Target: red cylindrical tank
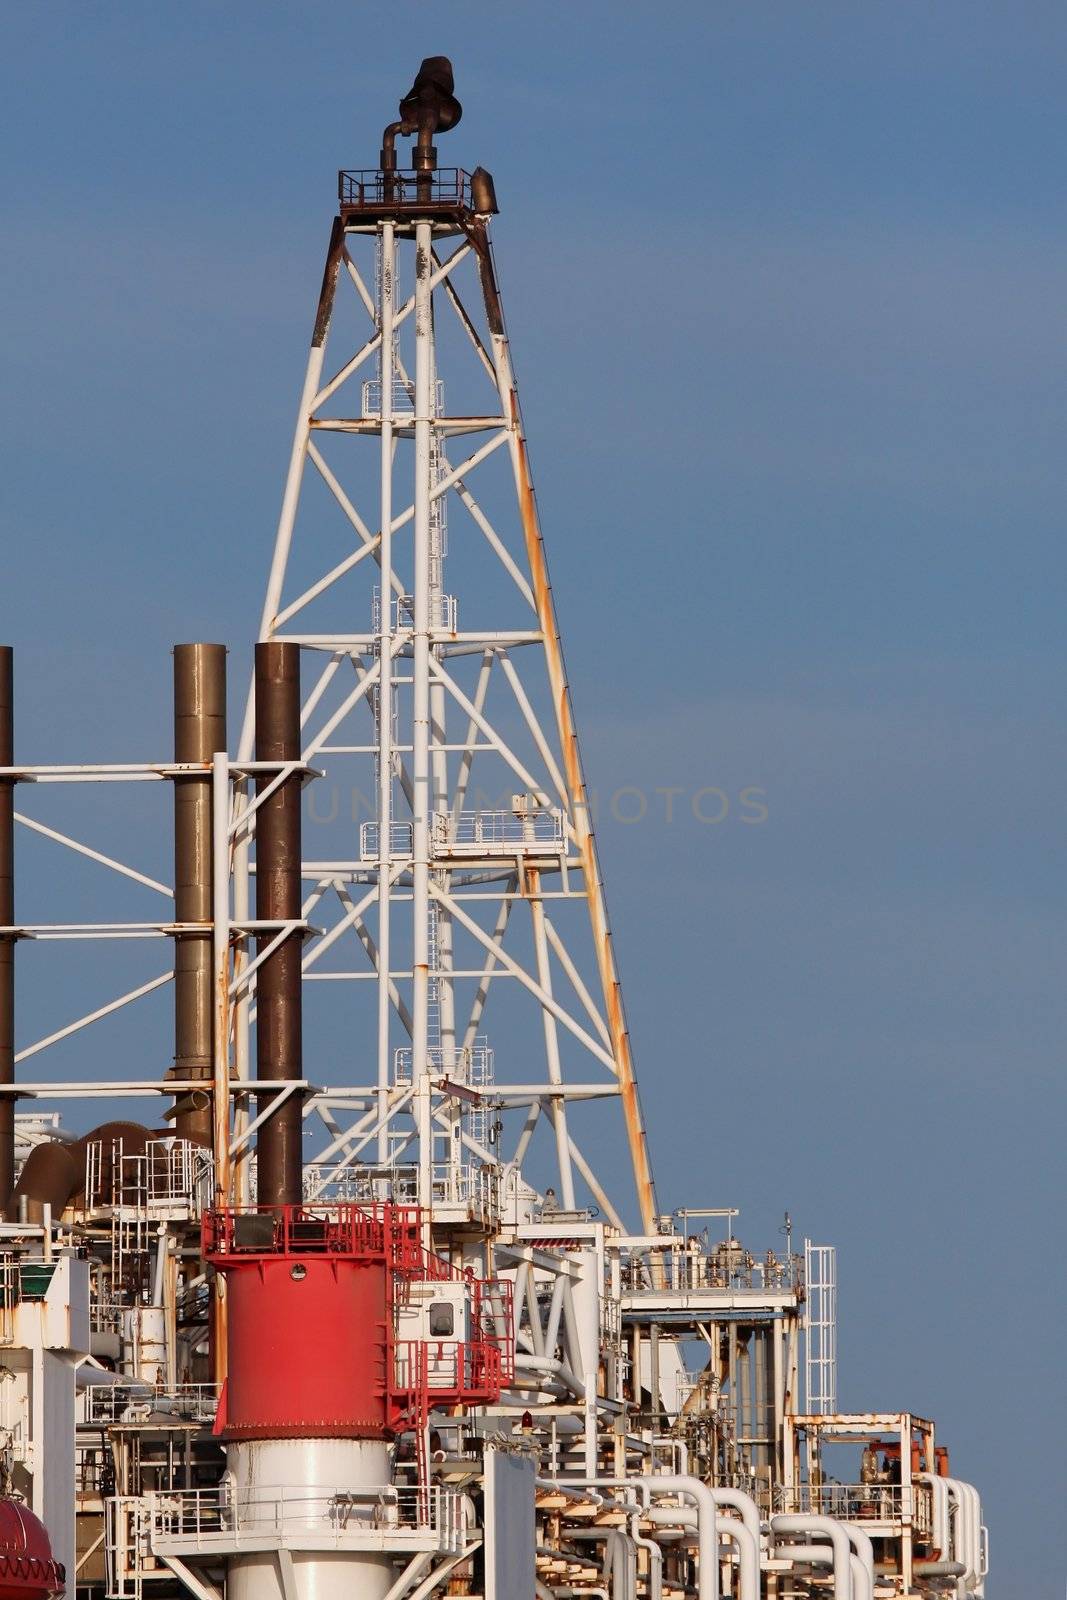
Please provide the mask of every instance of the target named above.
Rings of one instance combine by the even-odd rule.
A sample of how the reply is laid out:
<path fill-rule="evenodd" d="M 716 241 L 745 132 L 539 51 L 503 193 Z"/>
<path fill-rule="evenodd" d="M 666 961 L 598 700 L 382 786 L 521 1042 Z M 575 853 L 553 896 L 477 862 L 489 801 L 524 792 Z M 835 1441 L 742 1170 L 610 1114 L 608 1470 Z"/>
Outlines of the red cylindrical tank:
<path fill-rule="evenodd" d="M 0 1500 L 0 1600 L 45 1600 L 63 1594 L 65 1587 L 65 1575 L 63 1567 L 53 1559 L 48 1533 L 39 1519 L 20 1502 L 6 1498 Z"/>
<path fill-rule="evenodd" d="M 225 1267 L 228 1308 L 228 1372 L 221 1432 L 224 1437 L 253 1439 L 294 1437 L 381 1438 L 388 1432 L 386 1383 L 387 1273 L 385 1261 L 284 1255 L 247 1261 L 231 1258 Z"/>

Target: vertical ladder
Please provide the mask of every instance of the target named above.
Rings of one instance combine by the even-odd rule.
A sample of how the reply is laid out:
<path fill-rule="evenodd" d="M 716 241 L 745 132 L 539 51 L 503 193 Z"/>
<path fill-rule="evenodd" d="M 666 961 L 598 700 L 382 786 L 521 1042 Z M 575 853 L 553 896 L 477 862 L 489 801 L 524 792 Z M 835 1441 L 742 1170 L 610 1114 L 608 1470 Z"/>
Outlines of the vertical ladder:
<path fill-rule="evenodd" d="M 806 1410 L 809 1415 L 833 1414 L 837 1409 L 836 1382 L 836 1248 L 831 1246 L 815 1245 L 805 1238 L 806 1313 L 805 1318 L 805 1388 Z"/>

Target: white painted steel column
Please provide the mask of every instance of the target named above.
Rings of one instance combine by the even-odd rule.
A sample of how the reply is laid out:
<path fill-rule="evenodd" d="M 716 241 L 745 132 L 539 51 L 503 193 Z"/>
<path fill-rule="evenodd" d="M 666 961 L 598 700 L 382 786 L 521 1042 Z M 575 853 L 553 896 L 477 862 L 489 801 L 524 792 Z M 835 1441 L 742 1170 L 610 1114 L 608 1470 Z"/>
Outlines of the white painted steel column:
<path fill-rule="evenodd" d="M 227 752 L 215 752 L 212 763 L 213 940 L 213 968 L 215 988 L 213 1055 L 213 1134 L 216 1196 L 219 1204 L 228 1204 L 229 1174 L 229 1028 L 230 862 L 230 809 L 229 758 Z"/>
<path fill-rule="evenodd" d="M 213 1154 L 216 1204 L 226 1205 L 229 1199 L 230 1133 L 229 1094 L 229 1055 L 230 835 L 231 801 L 228 752 L 215 752 L 212 762 L 212 814 L 213 904 L 212 939 L 214 988 L 213 1077 Z M 223 1385 L 227 1372 L 227 1308 L 224 1274 L 216 1274 L 211 1305 L 211 1342 L 214 1383 Z"/>
<path fill-rule="evenodd" d="M 430 809 L 431 787 L 430 748 L 430 476 L 432 349 L 432 230 L 429 222 L 416 223 L 415 341 L 415 437 L 413 621 L 413 713 L 412 736 L 413 832 L 412 906 L 413 986 L 413 1077 L 419 1145 L 419 1200 L 427 1215 L 432 1201 L 432 1132 L 430 1080 L 427 1050 L 428 1010 Z M 429 1243 L 428 1214 L 423 1226 Z"/>
<path fill-rule="evenodd" d="M 561 1096 L 551 1099 L 550 1112 L 555 1136 L 559 1166 L 562 1205 L 565 1210 L 574 1210 L 576 1203 L 565 1103 Z M 552 993 L 551 974 L 545 926 L 544 904 L 541 895 L 541 874 L 534 868 L 529 868 L 531 898 L 530 902 L 537 968 L 538 982 L 547 995 Z M 548 1076 L 551 1083 L 562 1084 L 562 1075 L 556 1019 L 546 1008 L 542 1008 L 542 1015 Z"/>
<path fill-rule="evenodd" d="M 429 392 L 431 414 L 431 483 L 432 503 L 429 565 L 431 626 L 436 629 L 444 626 L 446 613 L 444 570 L 447 497 L 436 493 L 441 476 L 441 437 L 434 438 L 442 388 L 438 376 L 435 326 L 431 304 L 429 352 L 430 356 Z M 451 917 L 446 907 L 436 906 L 435 975 L 439 1040 L 445 1062 L 454 1061 L 455 1041 L 455 1013 L 453 984 L 450 975 L 453 965 L 453 930 Z M 433 812 L 442 814 L 450 810 L 449 756 L 444 747 L 447 741 L 447 695 L 445 685 L 435 674 L 429 683 Z M 453 1127 L 460 1121 L 460 1110 L 454 1102 L 449 1108 L 449 1120 Z M 441 870 L 435 875 L 446 889 L 451 886 L 449 875 Z M 459 1141 L 450 1141 L 449 1160 L 456 1151 Z"/>
<path fill-rule="evenodd" d="M 238 1078 L 247 1080 L 250 1076 L 250 1025 L 251 997 L 247 986 L 239 986 L 232 1006 L 235 1074 Z M 232 852 L 233 916 L 238 923 L 246 922 L 250 915 L 250 838 L 247 831 L 242 839 L 234 839 Z M 250 1172 L 251 1146 L 247 1143 L 238 1154 L 234 1175 L 236 1204 L 247 1204 L 250 1200 Z M 233 788 L 231 816 L 249 803 L 252 786 L 247 778 L 237 780 Z M 233 971 L 235 986 L 239 985 L 242 973 L 250 958 L 243 942 L 234 952 Z M 248 1109 L 238 1109 L 234 1117 L 234 1135 L 240 1135 L 248 1121 Z"/>
<path fill-rule="evenodd" d="M 388 1095 L 391 1078 L 390 1032 L 392 1004 L 390 992 L 391 944 L 391 911 L 392 729 L 393 707 L 392 664 L 392 519 L 394 335 L 396 248 L 394 223 L 385 222 L 382 227 L 378 318 L 381 331 L 380 568 L 378 767 L 378 899 L 377 1072 L 379 1127 L 377 1146 L 378 1163 L 387 1164 L 389 1152 Z"/>

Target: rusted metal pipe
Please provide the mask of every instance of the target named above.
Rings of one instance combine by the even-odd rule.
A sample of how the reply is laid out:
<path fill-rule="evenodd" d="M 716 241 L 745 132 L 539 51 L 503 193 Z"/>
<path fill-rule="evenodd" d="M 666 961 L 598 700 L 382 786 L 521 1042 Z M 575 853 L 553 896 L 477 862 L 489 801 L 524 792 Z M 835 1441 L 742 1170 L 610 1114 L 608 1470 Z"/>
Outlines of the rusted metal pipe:
<path fill-rule="evenodd" d="M 0 935 L 0 1084 L 14 1083 L 14 934 Z M 14 924 L 14 779 L 0 777 L 0 927 Z M 0 646 L 0 766 L 13 766 L 13 652 L 11 646 Z M 14 1188 L 14 1128 L 15 1102 L 13 1096 L 3 1095 L 0 1099 L 0 1204 L 7 1206 Z"/>
<path fill-rule="evenodd" d="M 256 913 L 259 920 L 275 922 L 301 919 L 301 775 L 293 772 L 261 803 L 256 814 Z M 257 992 L 257 1075 L 261 1080 L 302 1078 L 301 933 L 294 930 L 259 966 Z M 266 641 L 255 646 L 256 760 L 273 763 L 300 760 L 299 646 L 288 642 Z M 302 1190 L 302 1098 L 294 1093 L 262 1124 L 257 1143 L 258 1200 L 261 1205 L 299 1203 Z M 258 949 L 261 954 L 277 936 L 277 929 L 259 935 Z M 265 773 L 257 777 L 257 792 L 262 793 L 277 775 Z M 276 1096 L 259 1095 L 256 1111 L 264 1112 Z"/>
<path fill-rule="evenodd" d="M 212 1076 L 214 981 L 212 955 L 213 880 L 211 763 L 214 752 L 226 749 L 226 651 L 224 645 L 198 642 L 174 647 L 174 758 L 176 763 L 204 763 L 204 773 L 174 779 L 175 919 L 178 923 L 203 923 L 203 932 L 178 936 L 175 941 L 175 1078 L 205 1079 L 205 1090 L 180 1095 L 174 1105 L 174 1125 L 177 1136 L 210 1146 L 212 1135 L 212 1110 L 207 1086 Z"/>

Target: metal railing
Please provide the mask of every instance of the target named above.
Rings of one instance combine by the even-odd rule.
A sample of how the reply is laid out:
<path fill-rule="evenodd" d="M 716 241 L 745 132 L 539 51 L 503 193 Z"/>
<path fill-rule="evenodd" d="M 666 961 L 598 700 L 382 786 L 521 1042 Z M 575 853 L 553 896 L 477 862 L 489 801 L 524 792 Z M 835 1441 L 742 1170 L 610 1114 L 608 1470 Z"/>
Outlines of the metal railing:
<path fill-rule="evenodd" d="M 86 1210 L 120 1207 L 146 1215 L 177 1211 L 197 1213 L 209 1202 L 212 1191 L 212 1160 L 211 1153 L 189 1139 L 152 1139 L 141 1149 L 126 1151 L 121 1137 L 107 1142 L 96 1139 L 86 1146 Z"/>
<path fill-rule="evenodd" d="M 416 1272 L 424 1266 L 424 1253 L 419 1242 L 420 1214 L 417 1206 L 330 1202 L 271 1206 L 243 1206 L 205 1213 L 202 1244 L 205 1255 L 257 1257 L 296 1254 L 303 1256 L 321 1254 L 330 1257 L 376 1257 L 384 1255 L 395 1268 Z"/>
<path fill-rule="evenodd" d="M 413 823 L 393 820 L 389 824 L 388 841 L 390 858 L 406 858 L 412 856 L 413 846 Z M 364 821 L 360 826 L 360 856 L 362 861 L 374 861 L 378 859 L 380 851 L 379 842 L 380 836 L 378 820 Z"/>
<path fill-rule="evenodd" d="M 422 1388 L 441 1402 L 450 1397 L 458 1401 L 471 1401 L 481 1398 L 499 1399 L 502 1383 L 502 1361 L 500 1347 L 488 1342 L 429 1339 L 402 1341 L 396 1345 L 394 1356 L 394 1387 L 399 1394 L 415 1394 Z"/>
<path fill-rule="evenodd" d="M 898 1523 L 909 1520 L 921 1529 L 929 1526 L 930 1492 L 924 1485 L 876 1484 L 844 1484 L 830 1482 L 817 1485 L 778 1486 L 774 1492 L 774 1508 L 776 1512 L 821 1514 L 845 1521 L 867 1521 Z"/>
<path fill-rule="evenodd" d="M 472 1047 L 429 1047 L 427 1051 L 427 1066 L 456 1081 L 478 1089 L 492 1084 L 494 1053 L 493 1048 L 483 1042 L 476 1042 Z M 396 1049 L 394 1056 L 394 1080 L 397 1085 L 410 1085 L 412 1075 L 413 1051 L 411 1046 L 401 1046 Z"/>
<path fill-rule="evenodd" d="M 183 1384 L 170 1389 L 158 1389 L 152 1385 L 138 1382 L 120 1383 L 113 1384 L 92 1384 L 85 1390 L 85 1424 L 90 1425 L 103 1425 L 144 1422 L 172 1417 L 185 1421 L 212 1422 L 216 1416 L 218 1404 L 218 1387 L 213 1384 Z"/>
<path fill-rule="evenodd" d="M 625 1292 L 638 1292 L 655 1287 L 656 1291 L 738 1290 L 789 1293 L 804 1286 L 803 1258 L 799 1256 L 755 1258 L 744 1254 L 712 1252 L 708 1254 L 687 1246 L 680 1240 L 676 1248 L 631 1254 L 623 1266 L 622 1280 Z"/>
<path fill-rule="evenodd" d="M 415 407 L 415 384 L 394 377 L 392 388 L 392 406 L 394 417 L 413 416 Z M 363 381 L 361 411 L 364 419 L 380 419 L 382 405 L 382 383 L 380 377 Z M 444 386 L 441 380 L 436 381 L 436 401 L 433 408 L 435 416 L 442 414 L 444 409 Z M 380 612 L 378 625 L 380 628 Z"/>
<path fill-rule="evenodd" d="M 435 1207 L 464 1207 L 487 1218 L 498 1216 L 500 1211 L 500 1174 L 495 1168 L 473 1164 L 434 1164 L 431 1169 L 432 1187 L 432 1202 Z"/>
<path fill-rule="evenodd" d="M 41 1302 L 45 1300 L 56 1270 L 56 1262 L 42 1259 L 5 1255 L 0 1258 L 0 1342 L 10 1343 L 14 1335 L 14 1313 L 19 1305 L 29 1302 Z"/>
<path fill-rule="evenodd" d="M 394 1165 L 371 1165 L 356 1161 L 343 1165 L 308 1163 L 303 1170 L 304 1195 L 308 1200 L 363 1204 L 381 1202 L 409 1205 L 418 1204 L 419 1168 L 414 1164 Z"/>
<path fill-rule="evenodd" d="M 440 854 L 514 854 L 529 851 L 560 851 L 564 843 L 564 818 L 559 809 L 531 805 L 507 810 L 465 810 L 454 816 L 449 813 L 436 813 L 432 820 L 433 848 Z"/>
<path fill-rule="evenodd" d="M 308 1201 L 364 1204 L 380 1202 L 413 1205 L 418 1203 L 419 1169 L 414 1163 L 394 1166 L 354 1162 L 344 1165 L 308 1163 L 303 1170 L 304 1195 Z M 470 1163 L 459 1164 L 434 1164 L 431 1169 L 432 1203 L 435 1207 L 461 1206 L 488 1219 L 500 1214 L 500 1174 L 496 1168 Z"/>
<path fill-rule="evenodd" d="M 431 207 L 472 209 L 471 177 L 463 168 L 439 168 L 428 174 L 418 174 L 412 168 L 386 173 L 378 169 L 357 169 L 341 170 L 338 175 L 338 197 L 342 208 L 356 210 L 377 210 L 386 207 L 411 210 L 424 209 L 428 203 Z"/>
<path fill-rule="evenodd" d="M 213 1489 L 154 1493 L 144 1496 L 150 1545 L 154 1551 L 210 1550 L 270 1538 L 299 1547 L 302 1535 L 312 1537 L 316 1546 L 333 1544 L 340 1548 L 381 1545 L 393 1533 L 400 1548 L 404 1531 L 434 1534 L 439 1549 L 452 1552 L 462 1549 L 463 1515 L 459 1492 L 443 1487 L 390 1486 L 310 1491 L 301 1486 L 269 1488 L 250 1494 L 236 1494 L 224 1484 Z"/>
<path fill-rule="evenodd" d="M 456 632 L 458 617 L 458 602 L 456 596 L 442 593 L 430 596 L 428 611 L 428 626 L 432 631 Z M 414 629 L 415 620 L 415 600 L 412 594 L 393 596 L 390 619 L 392 628 L 398 631 Z M 381 590 L 376 587 L 372 605 L 372 628 L 375 633 L 381 632 L 382 622 Z"/>

